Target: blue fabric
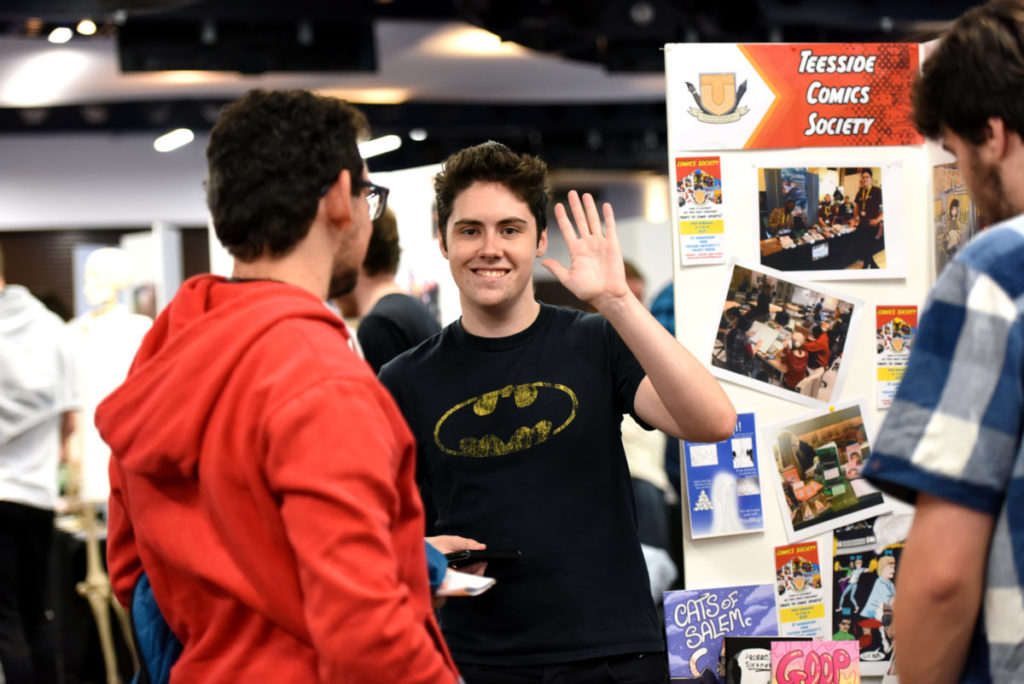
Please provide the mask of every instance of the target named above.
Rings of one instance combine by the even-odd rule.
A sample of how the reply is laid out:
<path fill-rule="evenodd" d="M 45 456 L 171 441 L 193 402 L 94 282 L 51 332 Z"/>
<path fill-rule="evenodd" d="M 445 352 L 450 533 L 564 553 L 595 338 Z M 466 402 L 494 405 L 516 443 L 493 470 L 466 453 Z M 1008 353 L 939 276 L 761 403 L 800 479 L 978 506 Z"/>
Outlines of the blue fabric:
<path fill-rule="evenodd" d="M 131 614 L 133 627 L 135 631 L 141 670 L 132 680 L 133 684 L 148 682 L 152 684 L 167 684 L 171 668 L 181 654 L 183 647 L 164 619 L 154 597 L 147 575 L 143 572 L 137 582 L 133 593 Z"/>
<path fill-rule="evenodd" d="M 432 592 L 436 592 L 443 582 L 448 568 L 447 560 L 444 554 L 437 550 L 429 543 L 425 542 L 425 546 L 427 559 L 429 584 Z"/>
<path fill-rule="evenodd" d="M 929 296 L 906 371 L 863 473 L 885 492 L 912 501 L 919 491 L 993 516 L 995 524 L 985 568 L 985 587 L 980 615 L 961 682 L 1024 682 L 1024 635 L 1019 624 L 1024 595 L 1024 340 L 1024 218 L 1023 214 L 981 233 L 943 270 Z"/>

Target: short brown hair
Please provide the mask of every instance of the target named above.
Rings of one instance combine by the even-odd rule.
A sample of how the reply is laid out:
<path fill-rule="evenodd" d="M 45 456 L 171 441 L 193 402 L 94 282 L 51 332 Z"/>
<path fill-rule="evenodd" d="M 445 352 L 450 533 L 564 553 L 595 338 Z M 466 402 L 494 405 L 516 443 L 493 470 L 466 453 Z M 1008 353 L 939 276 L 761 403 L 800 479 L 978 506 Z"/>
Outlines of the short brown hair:
<path fill-rule="evenodd" d="M 538 157 L 514 152 L 503 144 L 493 141 L 489 141 L 452 154 L 443 162 L 442 169 L 434 179 L 440 238 L 442 246 L 447 248 L 446 237 L 447 225 L 452 213 L 454 202 L 459 194 L 476 182 L 496 182 L 502 184 L 527 204 L 537 223 L 537 240 L 539 245 L 541 232 L 547 227 L 547 213 L 551 192 L 546 163 Z"/>
<path fill-rule="evenodd" d="M 368 124 L 361 111 L 341 100 L 301 90 L 253 90 L 224 108 L 212 131 L 206 153 L 208 163 L 207 200 L 218 239 L 233 256 L 242 261 L 251 261 L 263 255 L 283 256 L 306 236 L 318 209 L 323 190 L 336 180 L 341 170 L 347 169 L 352 179 L 352 194 L 359 195 L 364 163 L 356 144 L 368 135 Z"/>
<path fill-rule="evenodd" d="M 988 118 L 1001 117 L 1007 128 L 1024 137 L 1024 102 L 1021 97 L 1024 83 L 1024 0 L 993 0 L 966 12 L 952 25 L 930 57 L 925 60 L 913 91 L 913 120 L 918 130 L 928 138 L 938 138 L 945 126 L 972 144 L 979 144 L 988 138 Z"/>
<path fill-rule="evenodd" d="M 382 216 L 373 222 L 371 235 L 363 265 L 363 269 L 367 275 L 372 276 L 384 273 L 389 274 L 395 274 L 398 269 L 401 251 L 396 217 L 391 209 L 387 208 Z"/>

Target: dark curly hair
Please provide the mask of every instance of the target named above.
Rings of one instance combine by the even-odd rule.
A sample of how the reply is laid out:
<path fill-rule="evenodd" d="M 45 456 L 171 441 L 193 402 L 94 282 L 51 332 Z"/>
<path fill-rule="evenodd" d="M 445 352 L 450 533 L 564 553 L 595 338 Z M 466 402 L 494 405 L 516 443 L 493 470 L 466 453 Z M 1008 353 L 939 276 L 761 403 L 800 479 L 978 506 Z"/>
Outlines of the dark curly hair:
<path fill-rule="evenodd" d="M 391 209 L 387 208 L 381 218 L 373 222 L 372 231 L 362 269 L 370 276 L 381 274 L 395 274 L 398 268 L 401 251 L 396 217 Z"/>
<path fill-rule="evenodd" d="M 947 127 L 959 136 L 977 145 L 988 138 L 987 120 L 991 117 L 1001 118 L 1009 129 L 1024 137 L 1024 47 L 1024 0 L 993 0 L 983 5 L 972 8 L 957 20 L 944 36 L 935 51 L 924 63 L 922 72 L 915 83 L 913 94 L 913 115 L 915 125 L 922 134 L 933 139 L 940 137 L 943 127 Z"/>
<path fill-rule="evenodd" d="M 356 143 L 368 136 L 369 130 L 365 115 L 345 101 L 300 90 L 278 91 L 252 90 L 225 108 L 213 129 L 206 152 L 208 163 L 207 200 L 218 239 L 233 256 L 243 261 L 251 261 L 262 255 L 283 256 L 305 237 L 316 214 L 323 188 L 331 184 L 342 169 L 348 169 L 353 179 L 353 195 L 360 193 L 363 162 Z"/>
<path fill-rule="evenodd" d="M 516 153 L 503 144 L 493 141 L 489 141 L 452 154 L 443 162 L 442 171 L 435 176 L 434 182 L 440 239 L 443 247 L 447 248 L 446 237 L 447 225 L 452 213 L 454 202 L 458 195 L 477 181 L 501 183 L 527 204 L 537 223 L 537 240 L 539 244 L 541 234 L 547 225 L 547 213 L 551 192 L 546 163 L 536 156 Z"/>

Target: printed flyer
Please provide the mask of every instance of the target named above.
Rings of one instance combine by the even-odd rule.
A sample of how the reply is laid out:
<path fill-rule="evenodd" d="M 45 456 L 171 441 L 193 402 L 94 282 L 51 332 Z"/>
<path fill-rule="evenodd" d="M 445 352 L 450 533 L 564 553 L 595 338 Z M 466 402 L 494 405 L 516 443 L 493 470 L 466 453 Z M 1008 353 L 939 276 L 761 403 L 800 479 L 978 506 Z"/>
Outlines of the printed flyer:
<path fill-rule="evenodd" d="M 923 138 L 912 125 L 910 92 L 919 67 L 919 45 L 899 43 L 787 44 L 684 44 L 666 44 L 666 88 L 669 117 L 669 145 L 671 150 L 718 150 L 922 144 Z"/>
<path fill-rule="evenodd" d="M 772 584 L 732 586 L 717 588 L 670 591 L 664 593 L 664 610 L 666 625 L 666 637 L 670 676 L 673 682 L 700 682 L 704 684 L 724 683 L 723 641 L 726 636 L 776 636 L 778 631 L 774 602 L 774 588 Z"/>
<path fill-rule="evenodd" d="M 680 241 L 681 265 L 725 263 L 723 242 L 724 232 L 720 157 L 703 157 L 699 158 L 675 158 L 676 202 Z"/>
<path fill-rule="evenodd" d="M 753 413 L 738 414 L 734 433 L 730 439 L 717 443 L 698 443 L 684 442 L 684 459 L 688 497 L 688 506 L 691 535 L 694 539 L 762 531 L 764 527 L 763 510 Z"/>
<path fill-rule="evenodd" d="M 858 643 L 854 641 L 796 641 L 792 642 L 776 641 L 771 644 L 772 684 L 806 684 L 810 682 L 816 682 L 820 684 L 859 684 L 860 678 Z"/>
<path fill-rule="evenodd" d="M 891 405 L 907 365 L 917 327 L 917 306 L 876 306 L 876 355 L 877 377 L 877 409 L 887 408 Z"/>
<path fill-rule="evenodd" d="M 815 637 L 826 638 L 829 625 L 826 615 L 826 592 L 823 588 L 817 541 L 775 547 L 775 559 L 777 590 L 776 599 L 781 636 Z"/>

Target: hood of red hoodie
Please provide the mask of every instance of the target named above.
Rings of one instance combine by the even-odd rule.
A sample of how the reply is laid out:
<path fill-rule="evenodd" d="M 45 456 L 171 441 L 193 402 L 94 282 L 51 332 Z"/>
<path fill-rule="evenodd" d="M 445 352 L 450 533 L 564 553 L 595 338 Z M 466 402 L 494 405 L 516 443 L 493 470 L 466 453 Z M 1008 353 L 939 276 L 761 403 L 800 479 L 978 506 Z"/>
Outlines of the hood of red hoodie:
<path fill-rule="evenodd" d="M 203 275 L 185 281 L 168 307 L 161 313 L 140 346 L 126 380 L 99 405 L 96 412 L 96 427 L 124 469 L 147 477 L 194 478 L 201 445 L 209 415 L 227 381 L 252 342 L 282 321 L 303 318 L 320 320 L 337 328 L 340 335 L 347 338 L 347 331 L 340 318 L 312 294 L 293 285 L 272 281 L 231 282 L 219 276 Z"/>

